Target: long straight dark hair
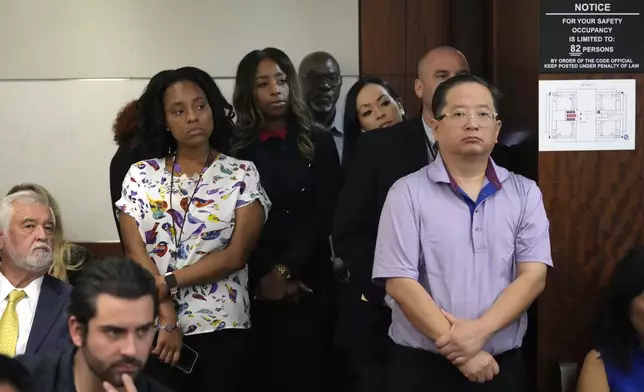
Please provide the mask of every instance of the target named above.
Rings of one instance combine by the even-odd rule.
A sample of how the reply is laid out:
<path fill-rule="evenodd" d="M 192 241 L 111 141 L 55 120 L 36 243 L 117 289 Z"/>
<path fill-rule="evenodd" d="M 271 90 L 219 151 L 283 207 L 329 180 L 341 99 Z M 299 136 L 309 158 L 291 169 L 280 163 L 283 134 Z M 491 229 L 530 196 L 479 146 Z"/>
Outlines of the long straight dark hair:
<path fill-rule="evenodd" d="M 255 80 L 259 63 L 266 58 L 274 61 L 286 75 L 286 80 L 289 87 L 289 106 L 287 122 L 293 127 L 290 131 L 297 132 L 299 150 L 302 156 L 309 160 L 313 160 L 314 152 L 314 147 L 311 141 L 311 132 L 313 125 L 311 114 L 301 95 L 301 89 L 294 66 L 288 56 L 281 50 L 269 47 L 261 50 L 254 50 L 250 52 L 242 59 L 237 68 L 233 98 L 233 104 L 237 117 L 236 127 L 231 145 L 231 155 L 234 155 L 254 141 L 257 137 L 258 133 L 264 122 L 264 116 L 257 107 L 255 96 Z"/>

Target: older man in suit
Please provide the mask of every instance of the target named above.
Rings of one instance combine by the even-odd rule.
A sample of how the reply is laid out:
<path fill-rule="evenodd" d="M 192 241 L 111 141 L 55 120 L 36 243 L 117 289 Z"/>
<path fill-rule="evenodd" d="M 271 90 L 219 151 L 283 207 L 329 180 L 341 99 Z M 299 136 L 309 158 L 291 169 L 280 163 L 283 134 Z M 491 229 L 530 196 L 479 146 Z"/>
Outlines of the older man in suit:
<path fill-rule="evenodd" d="M 71 346 L 67 323 L 66 310 L 71 290 L 71 285 L 47 275 L 53 256 L 55 219 L 46 199 L 34 192 L 22 191 L 7 196 L 0 201 L 0 245 L 2 260 L 0 267 L 0 354 L 11 357 L 23 354 L 29 355 L 54 351 Z"/>

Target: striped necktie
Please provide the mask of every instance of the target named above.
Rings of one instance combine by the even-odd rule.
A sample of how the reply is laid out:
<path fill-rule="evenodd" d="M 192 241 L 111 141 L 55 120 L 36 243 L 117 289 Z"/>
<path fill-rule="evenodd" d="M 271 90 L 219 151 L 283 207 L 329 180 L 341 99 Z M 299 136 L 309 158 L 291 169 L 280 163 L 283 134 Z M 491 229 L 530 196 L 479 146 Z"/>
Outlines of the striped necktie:
<path fill-rule="evenodd" d="M 0 354 L 10 357 L 15 357 L 19 330 L 19 323 L 17 311 L 17 303 L 25 297 L 26 293 L 21 290 L 13 290 L 8 296 L 8 304 L 0 319 Z"/>
<path fill-rule="evenodd" d="M 436 142 L 430 143 L 432 142 L 430 142 L 427 147 L 428 147 L 428 152 L 430 163 L 432 162 L 436 159 L 438 152 L 438 143 Z"/>

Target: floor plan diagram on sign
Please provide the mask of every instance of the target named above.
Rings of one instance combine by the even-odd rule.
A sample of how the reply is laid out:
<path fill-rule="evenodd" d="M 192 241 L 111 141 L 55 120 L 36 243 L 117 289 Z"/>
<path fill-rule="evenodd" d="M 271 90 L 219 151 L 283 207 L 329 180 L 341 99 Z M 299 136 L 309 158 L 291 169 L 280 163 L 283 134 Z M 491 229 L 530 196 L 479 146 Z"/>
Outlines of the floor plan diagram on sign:
<path fill-rule="evenodd" d="M 635 80 L 608 80 L 558 80 L 540 81 L 539 87 L 540 103 L 539 108 L 540 116 L 539 151 L 609 150 L 629 150 L 635 148 Z"/>

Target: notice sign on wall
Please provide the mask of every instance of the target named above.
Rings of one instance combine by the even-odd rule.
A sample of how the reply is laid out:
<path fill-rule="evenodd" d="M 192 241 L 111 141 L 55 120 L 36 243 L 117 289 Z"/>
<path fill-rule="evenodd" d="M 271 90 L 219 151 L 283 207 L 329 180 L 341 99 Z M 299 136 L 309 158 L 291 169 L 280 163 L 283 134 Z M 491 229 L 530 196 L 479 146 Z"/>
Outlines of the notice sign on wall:
<path fill-rule="evenodd" d="M 644 20 L 641 15 L 644 11 L 644 0 L 615 0 L 593 1 L 553 0 L 540 0 L 540 73 L 637 73 L 644 72 Z"/>

